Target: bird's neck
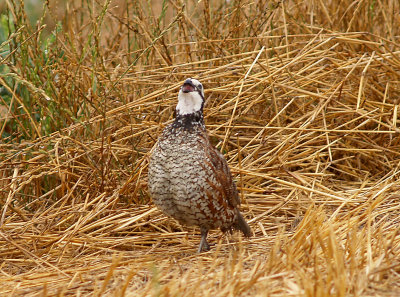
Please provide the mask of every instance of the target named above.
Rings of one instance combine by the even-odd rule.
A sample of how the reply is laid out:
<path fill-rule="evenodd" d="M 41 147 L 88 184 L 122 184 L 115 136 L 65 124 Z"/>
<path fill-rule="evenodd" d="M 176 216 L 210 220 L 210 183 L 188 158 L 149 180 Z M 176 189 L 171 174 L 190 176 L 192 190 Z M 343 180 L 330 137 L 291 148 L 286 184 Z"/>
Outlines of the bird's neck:
<path fill-rule="evenodd" d="M 181 128 L 185 130 L 190 130 L 188 131 L 198 128 L 205 128 L 204 121 L 202 110 L 193 113 L 181 115 L 178 112 L 172 126 L 175 128 Z"/>

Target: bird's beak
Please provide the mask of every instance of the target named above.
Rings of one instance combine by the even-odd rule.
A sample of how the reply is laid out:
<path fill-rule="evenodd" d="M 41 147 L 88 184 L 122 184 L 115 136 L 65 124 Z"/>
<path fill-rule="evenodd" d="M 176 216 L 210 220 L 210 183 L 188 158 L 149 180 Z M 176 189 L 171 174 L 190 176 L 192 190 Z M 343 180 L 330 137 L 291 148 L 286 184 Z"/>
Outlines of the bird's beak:
<path fill-rule="evenodd" d="M 190 79 L 186 79 L 182 87 L 182 91 L 185 93 L 193 92 L 195 90 L 195 86 L 194 85 Z"/>

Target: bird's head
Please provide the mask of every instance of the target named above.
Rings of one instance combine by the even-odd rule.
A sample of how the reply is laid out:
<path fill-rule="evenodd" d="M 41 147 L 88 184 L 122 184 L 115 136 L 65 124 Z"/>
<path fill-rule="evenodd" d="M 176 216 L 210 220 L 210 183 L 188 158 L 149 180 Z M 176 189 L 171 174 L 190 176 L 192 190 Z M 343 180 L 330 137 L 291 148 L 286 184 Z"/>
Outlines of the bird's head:
<path fill-rule="evenodd" d="M 176 107 L 176 111 L 177 115 L 184 115 L 193 114 L 197 112 L 202 112 L 204 103 L 204 92 L 202 84 L 196 79 L 188 78 L 184 82 L 179 92 L 178 97 L 178 103 Z"/>

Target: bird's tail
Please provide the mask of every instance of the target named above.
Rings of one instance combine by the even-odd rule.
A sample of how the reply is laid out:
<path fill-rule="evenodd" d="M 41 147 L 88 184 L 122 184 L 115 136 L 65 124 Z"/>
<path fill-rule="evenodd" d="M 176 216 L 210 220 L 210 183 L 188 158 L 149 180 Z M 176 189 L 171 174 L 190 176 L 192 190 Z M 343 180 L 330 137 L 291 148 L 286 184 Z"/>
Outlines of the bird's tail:
<path fill-rule="evenodd" d="M 244 236 L 249 237 L 253 234 L 252 233 L 251 229 L 243 217 L 239 210 L 237 212 L 237 219 L 233 227 L 238 230 L 242 231 L 244 235 Z"/>

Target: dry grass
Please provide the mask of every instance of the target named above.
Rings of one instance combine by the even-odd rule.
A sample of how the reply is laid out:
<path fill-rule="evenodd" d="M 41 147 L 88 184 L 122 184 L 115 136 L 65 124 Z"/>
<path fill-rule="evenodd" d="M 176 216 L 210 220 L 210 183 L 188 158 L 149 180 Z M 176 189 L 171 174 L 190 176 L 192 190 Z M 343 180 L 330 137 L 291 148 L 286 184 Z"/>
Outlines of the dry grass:
<path fill-rule="evenodd" d="M 9 53 L 0 57 L 8 72 L 0 76 L 2 86 L 0 131 L 4 140 L 0 147 L 0 294 L 10 296 L 305 296 L 392 296 L 400 294 L 400 183 L 400 124 L 399 108 L 400 88 L 400 22 L 398 1 L 386 1 L 267 1 L 169 1 L 163 15 L 163 6 L 147 6 L 148 1 L 95 1 L 68 3 L 66 16 L 51 42 L 41 44 L 42 23 L 53 21 L 54 2 L 45 7 L 47 14 L 35 27 L 29 26 L 23 13 L 14 1 L 7 1 L 11 16 L 15 21 L 15 33 L 8 39 Z M 200 78 L 206 89 L 206 123 L 213 142 L 225 155 L 237 180 L 243 201 L 242 210 L 255 234 L 250 240 L 211 231 L 210 242 L 215 244 L 209 253 L 196 254 L 199 230 L 184 228 L 162 215 L 151 203 L 147 190 L 147 167 L 149 153 L 163 127 L 172 121 L 178 88 L 186 77 Z"/>

